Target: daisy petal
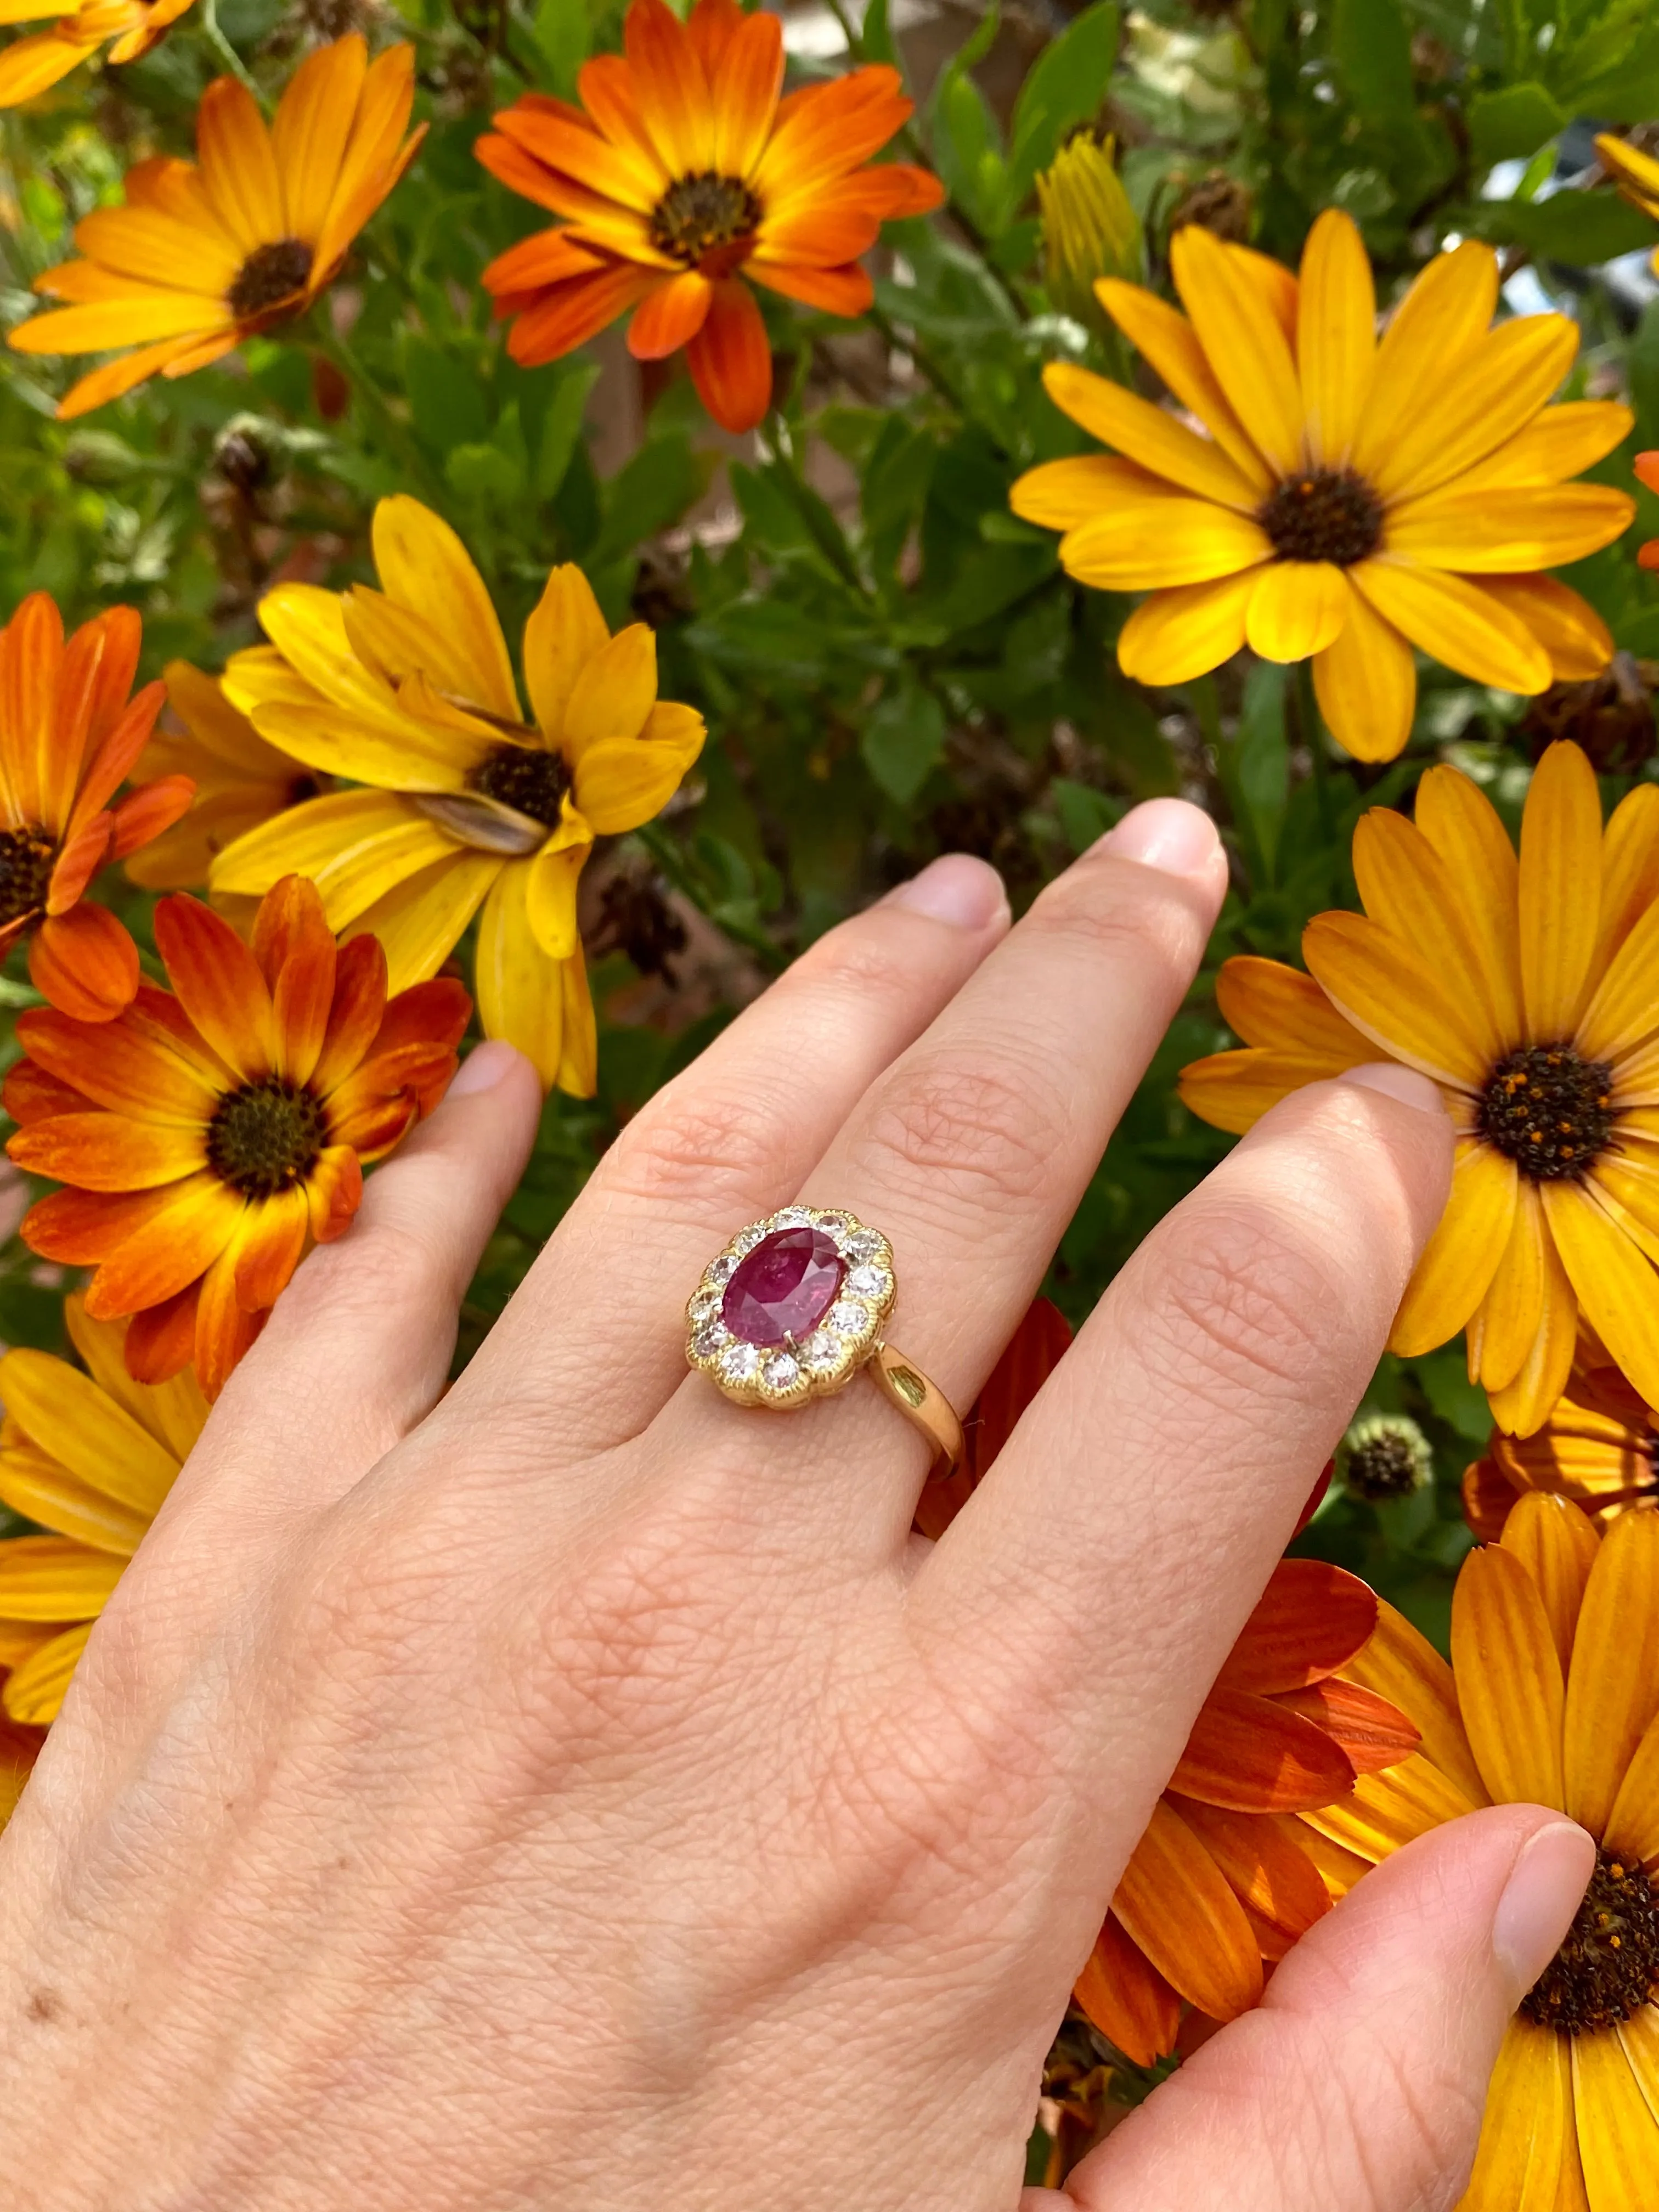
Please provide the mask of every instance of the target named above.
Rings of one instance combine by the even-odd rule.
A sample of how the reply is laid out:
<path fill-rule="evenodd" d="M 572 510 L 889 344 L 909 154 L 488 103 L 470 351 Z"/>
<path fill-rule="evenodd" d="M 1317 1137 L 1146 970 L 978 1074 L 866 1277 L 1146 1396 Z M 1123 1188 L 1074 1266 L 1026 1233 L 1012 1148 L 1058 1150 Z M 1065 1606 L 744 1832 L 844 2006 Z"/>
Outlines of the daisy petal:
<path fill-rule="evenodd" d="M 1610 962 L 1648 908 L 1659 899 L 1659 787 L 1640 784 L 1618 804 L 1608 819 L 1603 836 L 1600 929 L 1591 969 L 1595 975 L 1604 977 Z"/>
<path fill-rule="evenodd" d="M 31 1442 L 96 1493 L 125 1507 L 146 1523 L 155 1516 L 178 1474 L 179 1462 L 88 1377 L 58 1358 L 35 1350 L 17 1347 L 0 1359 L 0 1389 L 8 1413 L 24 1426 Z"/>
<path fill-rule="evenodd" d="M 1134 2063 L 1149 2067 L 1174 2050 L 1181 2016 L 1181 1998 L 1133 1942 L 1114 1916 L 1109 1915 L 1075 1987 L 1076 2002 L 1096 2027 Z"/>
<path fill-rule="evenodd" d="M 1548 1419 L 1568 1381 L 1578 1336 L 1578 1311 L 1572 1287 L 1547 1226 L 1537 1187 L 1523 1178 L 1518 1180 L 1516 1212 L 1510 1240 L 1486 1301 L 1469 1325 L 1469 1369 L 1488 1391 L 1496 1420 L 1514 1436 L 1530 1436 Z"/>
<path fill-rule="evenodd" d="M 435 975 L 459 940 L 504 866 L 500 854 L 465 850 L 401 878 L 349 924 L 350 937 L 370 933 L 378 939 L 387 961 L 389 990 L 394 994 Z"/>
<path fill-rule="evenodd" d="M 1578 1026 L 1577 1047 L 1586 1058 L 1614 1062 L 1616 1085 L 1622 1094 L 1626 1086 L 1619 1064 L 1659 1030 L 1659 988 L 1656 988 L 1656 959 L 1659 957 L 1659 903 L 1656 900 L 1634 923 L 1600 979 Z M 1574 884 L 1572 895 L 1595 908 L 1595 884 Z"/>
<path fill-rule="evenodd" d="M 166 1194 L 167 1203 L 102 1260 L 87 1291 L 87 1310 L 95 1319 L 110 1319 L 158 1305 L 190 1288 L 220 1255 L 234 1236 L 246 1202 L 240 1194 L 205 1170 L 172 1187 Z M 129 1332 L 129 1366 L 133 1366 Z"/>
<path fill-rule="evenodd" d="M 479 1015 L 486 1036 L 506 1038 L 533 1060 L 546 1091 L 555 1086 L 562 1048 L 563 990 L 560 963 L 546 956 L 531 924 L 528 908 L 530 868 L 524 863 L 511 863 L 502 868 L 483 909 L 474 963 Z"/>
<path fill-rule="evenodd" d="M 119 1555 L 94 1552 L 70 1538 L 28 1535 L 9 1540 L 0 1550 L 0 1616 L 16 1620 L 71 1623 L 95 1619 L 111 1595 L 127 1564 Z"/>
<path fill-rule="evenodd" d="M 1558 484 L 1581 473 L 1610 453 L 1631 431 L 1636 420 L 1631 409 L 1618 402 L 1584 399 L 1550 405 L 1488 458 L 1454 479 L 1456 489 L 1488 486 Z"/>
<path fill-rule="evenodd" d="M 1010 506 L 1014 514 L 1042 526 L 1069 531 L 1109 511 L 1125 493 L 1157 493 L 1158 481 L 1136 463 L 1116 455 L 1091 454 L 1042 464 L 1021 475 L 1010 489 Z"/>
<path fill-rule="evenodd" d="M 252 94 L 234 77 L 220 77 L 209 86 L 198 106 L 197 128 L 199 179 L 218 222 L 245 256 L 286 234 L 286 222 L 280 178 L 269 134 Z"/>
<path fill-rule="evenodd" d="M 672 181 L 671 172 L 653 139 L 639 106 L 633 68 L 621 54 L 599 54 L 585 62 L 577 74 L 577 92 L 582 110 L 607 143 L 604 161 L 625 168 L 629 188 L 626 204 L 643 211 L 655 207 Z"/>
<path fill-rule="evenodd" d="M 1338 636 L 1312 659 L 1315 690 L 1319 708 L 1334 738 L 1352 758 L 1370 762 L 1394 759 L 1403 749 L 1410 735 L 1416 704 L 1416 673 L 1411 647 L 1395 626 L 1382 618 L 1362 595 L 1350 589 L 1345 622 Z"/>
<path fill-rule="evenodd" d="M 623 22 L 624 47 L 639 112 L 667 171 L 674 177 L 692 177 L 708 172 L 714 164 L 714 116 L 702 64 L 682 23 L 662 0 L 633 0 Z"/>
<path fill-rule="evenodd" d="M 584 757 L 588 749 L 604 741 L 637 739 L 657 697 L 656 635 L 646 624 L 635 623 L 600 643 L 574 676 L 563 712 L 562 748 L 574 769 L 578 806 L 589 811 L 583 796 Z"/>
<path fill-rule="evenodd" d="M 1248 1044 L 1330 1054 L 1334 1072 L 1364 1059 L 1371 1049 L 1370 1042 L 1340 1015 L 1312 978 L 1280 963 L 1255 956 L 1236 956 L 1224 962 L 1216 982 L 1217 1000 L 1224 1019 Z"/>
<path fill-rule="evenodd" d="M 1570 2045 L 1566 2039 L 1518 2015 L 1507 2028 L 1486 2094 L 1486 2112 L 1474 2170 L 1459 2212 L 1571 2212 L 1573 2200 L 1559 2196 L 1564 2155 L 1577 2166 Z"/>
<path fill-rule="evenodd" d="M 1480 1801 L 1470 1796 L 1420 1753 L 1383 1772 L 1359 1775 L 1351 1796 L 1297 1816 L 1313 1830 L 1376 1864 L 1408 1843 L 1475 1809 Z"/>
<path fill-rule="evenodd" d="M 374 561 L 386 594 L 445 640 L 447 649 L 463 654 L 466 699 L 510 721 L 520 720 L 520 707 L 509 656 L 489 592 L 459 537 L 440 517 L 410 496 L 398 494 L 379 501 L 371 526 Z"/>
<path fill-rule="evenodd" d="M 3 1683 L 4 1707 L 9 1718 L 33 1726 L 47 1727 L 58 1718 L 68 1686 L 88 1639 L 93 1624 L 88 1622 L 55 1636 L 11 1671 Z"/>
<path fill-rule="evenodd" d="M 311 53 L 295 70 L 277 107 L 271 131 L 272 147 L 285 207 L 284 234 L 315 246 L 319 241 L 349 140 L 368 67 L 367 45 L 360 35 L 349 34 Z"/>
<path fill-rule="evenodd" d="M 1548 1224 L 1585 1317 L 1624 1372 L 1650 1403 L 1659 1403 L 1659 1273 L 1595 1199 L 1594 1180 L 1583 1187 L 1565 1180 L 1541 1186 Z"/>
<path fill-rule="evenodd" d="M 1274 561 L 1260 569 L 1246 613 L 1246 637 L 1253 651 L 1264 659 L 1289 664 L 1322 652 L 1339 639 L 1353 601 L 1342 569 L 1332 563 Z"/>
<path fill-rule="evenodd" d="M 1483 1779 L 1497 1802 L 1541 1803 L 1561 1810 L 1564 1805 L 1563 1735 L 1565 1691 L 1559 1655 L 1541 1595 L 1519 1558 L 1499 1545 L 1477 1551 L 1465 1561 L 1455 1589 L 1450 1650 L 1464 1724 Z"/>
<path fill-rule="evenodd" d="M 1176 1809 L 1208 1852 L 1246 1908 L 1274 1931 L 1287 1947 L 1330 1910 L 1332 1899 L 1317 1870 L 1297 1839 L 1304 1832 L 1296 1822 L 1272 1814 L 1242 1814 L 1183 1799 Z"/>
<path fill-rule="evenodd" d="M 1577 2130 L 1586 2191 L 1595 2212 L 1639 2212 L 1650 2197 L 1653 2174 L 1659 2163 L 1659 2118 L 1650 2107 L 1623 2045 L 1616 2034 L 1587 2033 L 1571 2039 Z"/>
<path fill-rule="evenodd" d="M 206 1042 L 245 1082 L 257 1082 L 270 1073 L 276 1064 L 276 1038 L 270 991 L 252 955 L 228 922 L 198 901 L 177 893 L 157 905 L 154 922 L 155 941 L 181 1007 Z"/>
<path fill-rule="evenodd" d="M 245 1313 L 255 1314 L 273 1305 L 292 1277 L 305 1252 L 309 1228 L 309 1206 L 307 1189 L 296 1187 L 246 1207 L 231 1249 L 237 1303 Z"/>
<path fill-rule="evenodd" d="M 1355 223 L 1343 212 L 1328 209 L 1316 218 L 1304 246 L 1300 270 L 1297 350 L 1310 459 L 1329 468 L 1343 466 L 1370 395 L 1376 354 L 1376 299 L 1370 264 Z"/>
<path fill-rule="evenodd" d="M 124 1010 L 134 996 L 140 977 L 137 950 L 125 927 L 107 908 L 86 903 L 41 922 L 29 945 L 30 980 L 53 1007 L 80 1020 L 103 1024 Z"/>
<path fill-rule="evenodd" d="M 1167 1801 L 1160 1799 L 1123 1875 L 1111 1907 L 1126 1932 L 1176 1990 L 1213 2019 L 1231 2020 L 1259 2001 L 1261 1989 L 1261 1954 L 1243 1909 L 1212 1856 Z"/>
<path fill-rule="evenodd" d="M 1646 1862 L 1659 1856 L 1659 1722 L 1657 1718 L 1646 1730 L 1626 1766 L 1607 1819 L 1605 1839 L 1609 1848 L 1628 1854 L 1632 1859 Z"/>
<path fill-rule="evenodd" d="M 1514 1164 L 1485 1144 L 1460 1145 L 1447 1208 L 1418 1261 L 1398 1310 L 1389 1339 L 1389 1348 L 1403 1358 L 1419 1356 L 1447 1341 L 1466 1325 L 1486 1297 L 1509 1247 L 1518 1198 L 1518 1176 Z"/>
<path fill-rule="evenodd" d="M 1486 334 L 1498 301 L 1498 263 L 1493 250 L 1480 242 L 1467 240 L 1451 252 L 1437 255 L 1417 277 L 1389 320 L 1378 347 L 1370 397 L 1354 437 L 1351 463 L 1374 483 L 1422 408 L 1424 392 L 1436 391 Z"/>
<path fill-rule="evenodd" d="M 690 343 L 702 327 L 708 312 L 713 289 L 708 278 L 690 270 L 657 286 L 635 311 L 627 335 L 629 351 L 638 360 L 654 360 L 666 357 Z"/>
<path fill-rule="evenodd" d="M 1414 394 L 1416 404 L 1387 453 L 1377 455 L 1365 473 L 1387 501 L 1411 500 L 1437 488 L 1477 464 L 1533 418 L 1566 376 L 1578 347 L 1577 325 L 1563 315 L 1516 317 L 1483 334 L 1451 374 L 1449 363 L 1441 362 Z"/>
<path fill-rule="evenodd" d="M 1273 308 L 1220 242 L 1200 225 L 1188 224 L 1176 231 L 1170 246 L 1172 275 L 1184 307 L 1234 410 L 1261 454 L 1280 477 L 1294 472 L 1303 459 L 1302 398 L 1290 346 Z"/>
<path fill-rule="evenodd" d="M 1377 1625 L 1377 1600 L 1358 1577 L 1322 1561 L 1293 1558 L 1279 1563 L 1217 1679 L 1226 1688 L 1264 1694 L 1302 1687 L 1340 1668 L 1366 1644 Z"/>
<path fill-rule="evenodd" d="M 1229 575 L 1272 559 L 1273 547 L 1266 533 L 1253 519 L 1206 501 L 1162 493 L 1123 500 L 1116 508 L 1067 533 L 1060 547 L 1061 563 L 1077 580 L 1101 589 L 1134 591 L 1195 583 Z"/>
<path fill-rule="evenodd" d="M 1388 807 L 1372 807 L 1362 815 L 1353 834 L 1352 862 L 1361 901 L 1367 915 L 1392 935 L 1409 944 L 1427 913 L 1443 918 L 1436 946 L 1447 989 L 1462 1009 L 1476 1052 L 1488 1063 L 1500 1057 L 1511 1041 L 1495 1018 L 1484 990 L 1481 964 L 1463 915 L 1458 889 L 1438 851 L 1419 828 Z"/>
<path fill-rule="evenodd" d="M 1243 1812 L 1290 1811 L 1328 1802 L 1344 1793 L 1352 1778 L 1353 1765 L 1338 1745 L 1310 1720 L 1271 1698 L 1218 1685 L 1205 1701 L 1169 1786 L 1185 1796 Z"/>
<path fill-rule="evenodd" d="M 1213 441 L 1200 438 L 1170 413 L 1107 379 L 1072 363 L 1054 362 L 1042 371 L 1045 388 L 1056 406 L 1094 436 L 1169 483 L 1203 498 L 1252 515 L 1260 503 L 1260 489 L 1238 471 Z"/>
<path fill-rule="evenodd" d="M 581 672 L 610 641 L 610 633 L 586 574 L 574 563 L 566 562 L 552 569 L 539 602 L 526 623 L 524 638 L 526 684 L 537 722 L 550 743 L 561 745 L 564 738 L 566 711 Z M 655 688 L 654 656 L 652 665 L 652 696 Z"/>
<path fill-rule="evenodd" d="M 1563 1497 L 1536 1491 L 1518 1500 L 1508 1517 L 1501 1540 L 1503 1547 L 1522 1563 L 1541 1597 L 1564 1674 L 1570 1665 L 1577 1625 L 1589 1576 L 1599 1550 L 1599 1539 L 1587 1516 Z"/>
<path fill-rule="evenodd" d="M 1481 977 L 1480 994 L 1492 1009 L 1503 1049 L 1511 1048 L 1523 1040 L 1522 989 L 1516 923 L 1519 890 L 1519 866 L 1514 845 L 1490 800 L 1471 779 L 1446 766 L 1429 769 L 1418 787 L 1414 811 L 1415 823 L 1444 863 L 1441 882 L 1462 913 L 1465 930 L 1474 946 Z"/>
<path fill-rule="evenodd" d="M 1596 484 L 1572 483 L 1546 486 L 1443 490 L 1395 506 L 1388 516 L 1382 540 L 1384 551 L 1435 567 L 1471 574 L 1527 572 L 1576 561 L 1608 544 L 1627 527 L 1635 513 L 1635 501 L 1622 491 Z"/>
<path fill-rule="evenodd" d="M 782 28 L 779 18 L 763 10 L 742 17 L 733 29 L 719 64 L 711 92 L 714 136 L 714 166 L 720 173 L 745 179 L 757 163 L 765 147 L 776 110 L 784 69 Z"/>
<path fill-rule="evenodd" d="M 1424 1757 L 1458 1787 L 1472 1807 L 1488 1802 L 1464 1729 L 1452 1668 L 1418 1629 L 1386 1601 L 1377 1601 L 1377 1627 L 1362 1651 L 1343 1667 L 1343 1676 L 1369 1688 L 1397 1709 L 1409 1712 L 1419 1732 Z"/>
<path fill-rule="evenodd" d="M 1478 586 L 1455 575 L 1394 558 L 1377 557 L 1361 562 L 1348 571 L 1350 579 L 1380 615 L 1422 650 L 1476 682 L 1528 696 L 1545 690 L 1553 678 L 1548 654 L 1516 616 Z"/>
<path fill-rule="evenodd" d="M 1264 495 L 1273 486 L 1273 471 L 1255 449 L 1220 385 L 1196 331 L 1183 315 L 1146 289 L 1115 279 L 1101 279 L 1095 288 L 1101 303 L 1133 346 L 1146 356 L 1176 398 L 1204 424 L 1239 471 Z"/>
<path fill-rule="evenodd" d="M 1484 1085 L 1488 1066 L 1478 1033 L 1472 1033 L 1465 1009 L 1448 999 L 1421 955 L 1364 916 L 1334 911 L 1316 915 L 1303 933 L 1303 951 L 1308 967 L 1333 1004 L 1353 1026 L 1390 1054 L 1442 1082 L 1475 1093 Z"/>
<path fill-rule="evenodd" d="M 1604 1835 L 1619 1788 L 1642 1739 L 1659 1714 L 1659 1515 L 1630 1512 L 1610 1523 L 1588 1579 L 1568 1676 L 1565 1712 L 1565 1810 L 1597 1836 Z"/>
<path fill-rule="evenodd" d="M 1255 565 L 1229 576 L 1157 591 L 1132 611 L 1118 637 L 1119 665 L 1127 675 L 1153 688 L 1184 683 L 1218 667 L 1243 648 L 1248 614 L 1263 568 Z M 1055 465 L 1079 468 L 1080 462 Z"/>
<path fill-rule="evenodd" d="M 739 278 L 726 278 L 715 283 L 707 319 L 687 349 L 688 365 L 701 400 L 714 420 L 729 431 L 738 434 L 755 428 L 765 415 L 772 393 L 772 362 L 763 320 L 751 292 Z"/>
<path fill-rule="evenodd" d="M 1232 1051 L 1210 1056 L 1188 1064 L 1181 1072 L 1177 1086 L 1182 1103 L 1212 1126 L 1238 1135 L 1246 1133 L 1265 1114 L 1288 1096 L 1309 1084 L 1324 1080 L 1376 1057 L 1375 1048 L 1363 1039 L 1357 1052 L 1346 1058 L 1274 1049 Z"/>

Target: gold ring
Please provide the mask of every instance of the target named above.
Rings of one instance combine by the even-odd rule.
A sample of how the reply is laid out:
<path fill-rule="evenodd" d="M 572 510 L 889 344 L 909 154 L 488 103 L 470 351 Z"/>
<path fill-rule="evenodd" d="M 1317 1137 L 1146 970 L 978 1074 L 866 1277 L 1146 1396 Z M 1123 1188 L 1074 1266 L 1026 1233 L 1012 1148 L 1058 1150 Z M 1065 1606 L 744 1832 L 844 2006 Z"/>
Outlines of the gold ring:
<path fill-rule="evenodd" d="M 745 1226 L 711 1260 L 687 1306 L 686 1359 L 736 1404 L 783 1411 L 842 1389 L 864 1368 L 893 1404 L 926 1435 L 943 1464 L 934 1474 L 954 1473 L 963 1450 L 961 1423 L 942 1391 L 881 1335 L 898 1293 L 892 1250 L 888 1239 L 844 1209 L 820 1209 L 797 1204 Z"/>

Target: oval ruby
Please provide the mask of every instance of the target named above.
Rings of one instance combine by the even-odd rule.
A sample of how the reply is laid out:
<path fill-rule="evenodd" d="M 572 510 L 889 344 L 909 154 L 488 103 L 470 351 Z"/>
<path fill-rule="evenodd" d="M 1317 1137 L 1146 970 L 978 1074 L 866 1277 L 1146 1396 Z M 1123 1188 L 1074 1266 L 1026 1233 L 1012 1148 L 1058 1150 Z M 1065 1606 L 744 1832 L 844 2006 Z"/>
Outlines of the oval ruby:
<path fill-rule="evenodd" d="M 763 1239 L 742 1260 L 724 1291 L 722 1317 L 733 1335 L 761 1347 L 801 1341 L 809 1335 L 838 1296 L 845 1264 L 833 1239 L 825 1231 L 808 1225 L 775 1231 Z"/>

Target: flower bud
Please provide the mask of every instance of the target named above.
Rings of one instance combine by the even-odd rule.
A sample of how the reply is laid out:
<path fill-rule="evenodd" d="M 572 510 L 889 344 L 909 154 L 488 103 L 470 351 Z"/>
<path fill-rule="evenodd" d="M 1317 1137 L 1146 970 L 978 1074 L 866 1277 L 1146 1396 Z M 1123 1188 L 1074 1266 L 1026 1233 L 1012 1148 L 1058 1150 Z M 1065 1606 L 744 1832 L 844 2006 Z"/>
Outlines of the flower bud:
<path fill-rule="evenodd" d="M 1042 218 L 1045 285 L 1056 308 L 1094 331 L 1102 329 L 1104 319 L 1093 294 L 1094 282 L 1105 276 L 1139 281 L 1144 268 L 1143 229 L 1117 173 L 1113 157 L 1113 140 L 1086 130 L 1078 132 L 1061 148 L 1051 167 L 1036 179 Z"/>
<path fill-rule="evenodd" d="M 1425 1435 L 1415 1421 L 1402 1413 L 1378 1413 L 1354 1421 L 1339 1444 L 1334 1457 L 1336 1479 L 1352 1498 L 1374 1504 L 1409 1498 L 1425 1487 L 1432 1476 L 1432 1451 Z"/>

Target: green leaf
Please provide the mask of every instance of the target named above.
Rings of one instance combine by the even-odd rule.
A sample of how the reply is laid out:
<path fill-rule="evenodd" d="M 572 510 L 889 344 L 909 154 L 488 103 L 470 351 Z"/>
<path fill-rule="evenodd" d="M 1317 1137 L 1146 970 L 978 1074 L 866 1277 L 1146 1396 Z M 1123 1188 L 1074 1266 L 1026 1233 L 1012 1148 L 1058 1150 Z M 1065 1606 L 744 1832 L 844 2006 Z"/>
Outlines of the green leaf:
<path fill-rule="evenodd" d="M 1093 787 L 1066 778 L 1056 778 L 1050 783 L 1048 794 L 1062 832 L 1073 853 L 1079 855 L 1089 850 L 1120 819 L 1124 810 L 1121 803 Z"/>
<path fill-rule="evenodd" d="M 714 453 L 696 453 L 688 437 L 678 435 L 654 441 L 633 456 L 606 487 L 604 521 L 596 541 L 583 558 L 587 567 L 603 567 L 678 520 L 700 495 L 718 459 Z"/>
<path fill-rule="evenodd" d="M 523 496 L 524 472 L 506 453 L 491 442 L 468 442 L 454 447 L 446 459 L 445 473 L 448 483 L 460 494 L 471 498 L 511 500 Z"/>
<path fill-rule="evenodd" d="M 945 726 L 944 708 L 935 696 L 914 684 L 884 696 L 869 714 L 860 737 L 860 751 L 872 775 L 879 787 L 902 807 L 913 802 L 933 769 L 944 759 Z"/>
<path fill-rule="evenodd" d="M 1258 848 L 1267 883 L 1273 883 L 1290 791 L 1290 755 L 1285 727 L 1286 669 L 1281 665 L 1263 662 L 1252 668 L 1246 682 L 1242 712 L 1233 750 L 1235 797 Z"/>
<path fill-rule="evenodd" d="M 1096 0 L 1040 56 L 1023 84 L 1012 114 L 1011 156 L 1007 184 L 1010 215 L 1022 204 L 1032 188 L 1036 175 L 1053 161 L 1062 139 L 1073 125 L 1091 120 L 1101 108 L 1117 54 L 1121 34 L 1121 14 L 1115 0 Z"/>
<path fill-rule="evenodd" d="M 1417 137 L 1419 124 L 1412 65 L 1410 32 L 1395 0 L 1335 0 L 1331 16 L 1331 58 L 1357 114 L 1366 123 L 1400 140 Z"/>
<path fill-rule="evenodd" d="M 1501 161 L 1526 158 L 1565 129 L 1569 118 L 1542 85 L 1528 82 L 1477 95 L 1471 104 L 1468 118 L 1472 159 L 1476 171 L 1487 169 Z"/>
<path fill-rule="evenodd" d="M 540 498 L 551 501 L 562 484 L 581 434 L 587 398 L 600 372 L 596 363 L 579 361 L 568 366 L 545 411 L 536 466 L 535 489 Z"/>
<path fill-rule="evenodd" d="M 1637 414 L 1638 441 L 1646 447 L 1659 441 L 1659 298 L 1647 303 L 1631 346 L 1627 367 L 1631 399 Z"/>
<path fill-rule="evenodd" d="M 404 386 L 416 428 L 423 443 L 439 453 L 447 453 L 454 445 L 483 442 L 488 438 L 490 424 L 484 394 L 476 372 L 451 350 L 441 349 L 422 337 L 410 337 L 404 341 L 403 362 Z"/>
<path fill-rule="evenodd" d="M 1612 191 L 1559 191 L 1548 198 L 1529 204 L 1513 202 L 1481 204 L 1478 228 L 1486 237 L 1523 245 L 1542 258 L 1578 266 L 1595 266 L 1655 242 L 1653 221 Z"/>
<path fill-rule="evenodd" d="M 537 45 L 548 64 L 555 91 L 569 100 L 574 94 L 577 73 L 589 55 L 592 29 L 588 0 L 539 0 L 533 18 L 533 35 Z"/>
<path fill-rule="evenodd" d="M 894 44 L 889 23 L 889 0 L 869 0 L 857 40 L 859 58 L 864 62 L 900 67 L 900 60 Z"/>

